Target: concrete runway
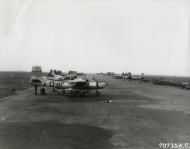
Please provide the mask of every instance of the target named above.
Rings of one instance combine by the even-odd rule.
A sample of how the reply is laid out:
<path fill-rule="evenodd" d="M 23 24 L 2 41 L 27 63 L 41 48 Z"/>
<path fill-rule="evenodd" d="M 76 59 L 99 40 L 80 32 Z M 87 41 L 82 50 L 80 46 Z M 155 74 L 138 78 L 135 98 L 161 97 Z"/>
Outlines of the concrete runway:
<path fill-rule="evenodd" d="M 34 95 L 34 91 L 33 88 L 26 90 L 20 92 L 16 95 L 0 98 L 0 149 L 155 149 L 160 148 L 158 143 L 190 143 L 190 91 L 174 87 L 161 86 L 157 86 L 150 83 L 146 83 L 132 82 L 120 80 L 116 80 L 110 77 L 103 76 L 99 76 L 99 80 L 105 81 L 109 84 L 105 89 L 101 90 L 102 96 L 96 97 L 93 93 L 84 97 L 69 97 L 61 94 L 53 93 L 51 89 L 47 90 L 48 95 Z M 112 100 L 112 103 L 106 103 L 105 100 Z"/>

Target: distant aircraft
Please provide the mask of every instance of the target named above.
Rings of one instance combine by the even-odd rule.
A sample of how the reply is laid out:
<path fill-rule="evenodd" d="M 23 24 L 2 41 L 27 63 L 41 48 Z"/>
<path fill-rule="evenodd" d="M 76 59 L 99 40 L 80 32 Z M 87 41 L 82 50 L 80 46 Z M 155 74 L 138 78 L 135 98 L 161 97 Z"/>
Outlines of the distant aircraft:
<path fill-rule="evenodd" d="M 100 95 L 100 91 L 99 93 L 98 89 L 103 89 L 106 85 L 106 83 L 104 82 L 99 82 L 95 80 L 92 80 L 90 81 L 86 79 L 80 78 L 75 75 L 63 75 L 65 76 L 59 75 L 55 75 L 55 74 L 48 77 L 44 76 L 42 76 L 42 70 L 40 66 L 33 66 L 31 75 L 30 84 L 34 86 L 35 88 L 35 94 L 37 94 L 37 88 L 40 87 L 44 90 L 46 86 L 47 87 L 52 87 L 54 92 L 55 89 L 63 89 L 63 93 L 64 92 L 71 95 L 79 95 L 81 96 L 86 94 L 89 93 L 90 90 L 94 90 L 96 91 L 96 95 Z"/>
<path fill-rule="evenodd" d="M 138 80 L 144 82 L 148 82 L 149 80 L 148 79 L 144 77 L 144 73 L 141 73 L 141 75 L 132 75 L 132 73 L 131 72 L 125 73 L 124 72 L 121 74 L 115 74 L 114 77 L 116 79 L 121 79 L 126 80 L 127 79 L 131 81 L 134 80 Z"/>
<path fill-rule="evenodd" d="M 169 80 L 159 79 L 154 79 L 153 82 L 154 85 L 159 85 L 172 86 L 181 87 L 183 89 L 189 90 L 190 89 L 190 85 L 189 82 L 177 82 Z"/>
<path fill-rule="evenodd" d="M 116 79 L 122 79 L 124 77 L 120 74 L 115 74 L 114 77 Z"/>

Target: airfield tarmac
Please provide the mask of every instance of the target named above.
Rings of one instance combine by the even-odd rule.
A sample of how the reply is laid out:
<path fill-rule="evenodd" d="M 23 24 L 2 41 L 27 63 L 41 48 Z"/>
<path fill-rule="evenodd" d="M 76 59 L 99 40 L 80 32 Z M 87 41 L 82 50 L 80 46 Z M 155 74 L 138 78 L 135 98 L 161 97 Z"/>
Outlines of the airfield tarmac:
<path fill-rule="evenodd" d="M 110 77 L 104 76 L 99 76 L 99 80 L 105 81 L 109 84 L 105 89 L 101 90 L 102 95 L 96 98 L 93 93 L 84 97 L 70 97 L 60 94 L 52 93 L 52 90 L 47 90 L 48 95 L 34 95 L 34 90 L 32 88 L 19 92 L 15 95 L 0 98 L 0 149 L 155 149 L 160 148 L 158 143 L 190 143 L 190 91 L 175 87 L 157 86 L 150 83 L 142 83 L 135 81 L 130 82 L 121 80 L 116 80 Z M 111 103 L 106 103 L 105 100 L 111 100 Z"/>

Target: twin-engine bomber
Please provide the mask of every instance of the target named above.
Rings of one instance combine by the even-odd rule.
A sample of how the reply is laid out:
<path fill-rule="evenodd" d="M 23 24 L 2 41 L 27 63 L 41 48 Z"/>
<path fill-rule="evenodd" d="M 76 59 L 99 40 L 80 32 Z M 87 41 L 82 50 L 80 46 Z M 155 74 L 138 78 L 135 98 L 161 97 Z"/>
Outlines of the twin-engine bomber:
<path fill-rule="evenodd" d="M 52 74 L 50 75 L 52 76 L 43 76 L 42 70 L 40 66 L 33 66 L 32 69 L 30 81 L 30 84 L 34 86 L 35 90 L 35 94 L 37 94 L 37 88 L 40 87 L 41 92 L 44 93 L 45 93 L 45 89 L 46 87 L 50 87 L 54 89 L 52 90 L 55 91 L 55 89 L 62 89 L 64 93 L 68 94 L 69 95 L 76 95 L 83 96 L 90 92 L 91 90 L 95 90 L 96 92 L 95 91 L 96 96 L 100 95 L 100 91 L 99 93 L 98 89 L 103 89 L 107 84 L 104 82 L 99 82 L 96 80 L 95 79 L 91 80 L 85 79 L 81 77 L 77 76 L 77 74 L 70 74 L 64 75 L 58 74 L 60 75 Z"/>

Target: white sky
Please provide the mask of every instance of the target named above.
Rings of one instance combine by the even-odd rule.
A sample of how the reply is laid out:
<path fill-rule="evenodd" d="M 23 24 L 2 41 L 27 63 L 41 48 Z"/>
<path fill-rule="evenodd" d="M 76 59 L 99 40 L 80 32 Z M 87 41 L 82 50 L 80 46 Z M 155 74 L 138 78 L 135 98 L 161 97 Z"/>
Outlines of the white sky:
<path fill-rule="evenodd" d="M 9 70 L 17 70 L 30 71 L 33 65 L 41 65 L 44 71 L 49 71 L 50 68 L 66 71 L 72 69 L 83 72 L 101 72 L 113 71 L 118 73 L 125 72 L 152 74 L 175 75 L 190 75 L 190 1 L 180 0 L 101 0 L 10 0 L 0 0 L 0 71 Z"/>

